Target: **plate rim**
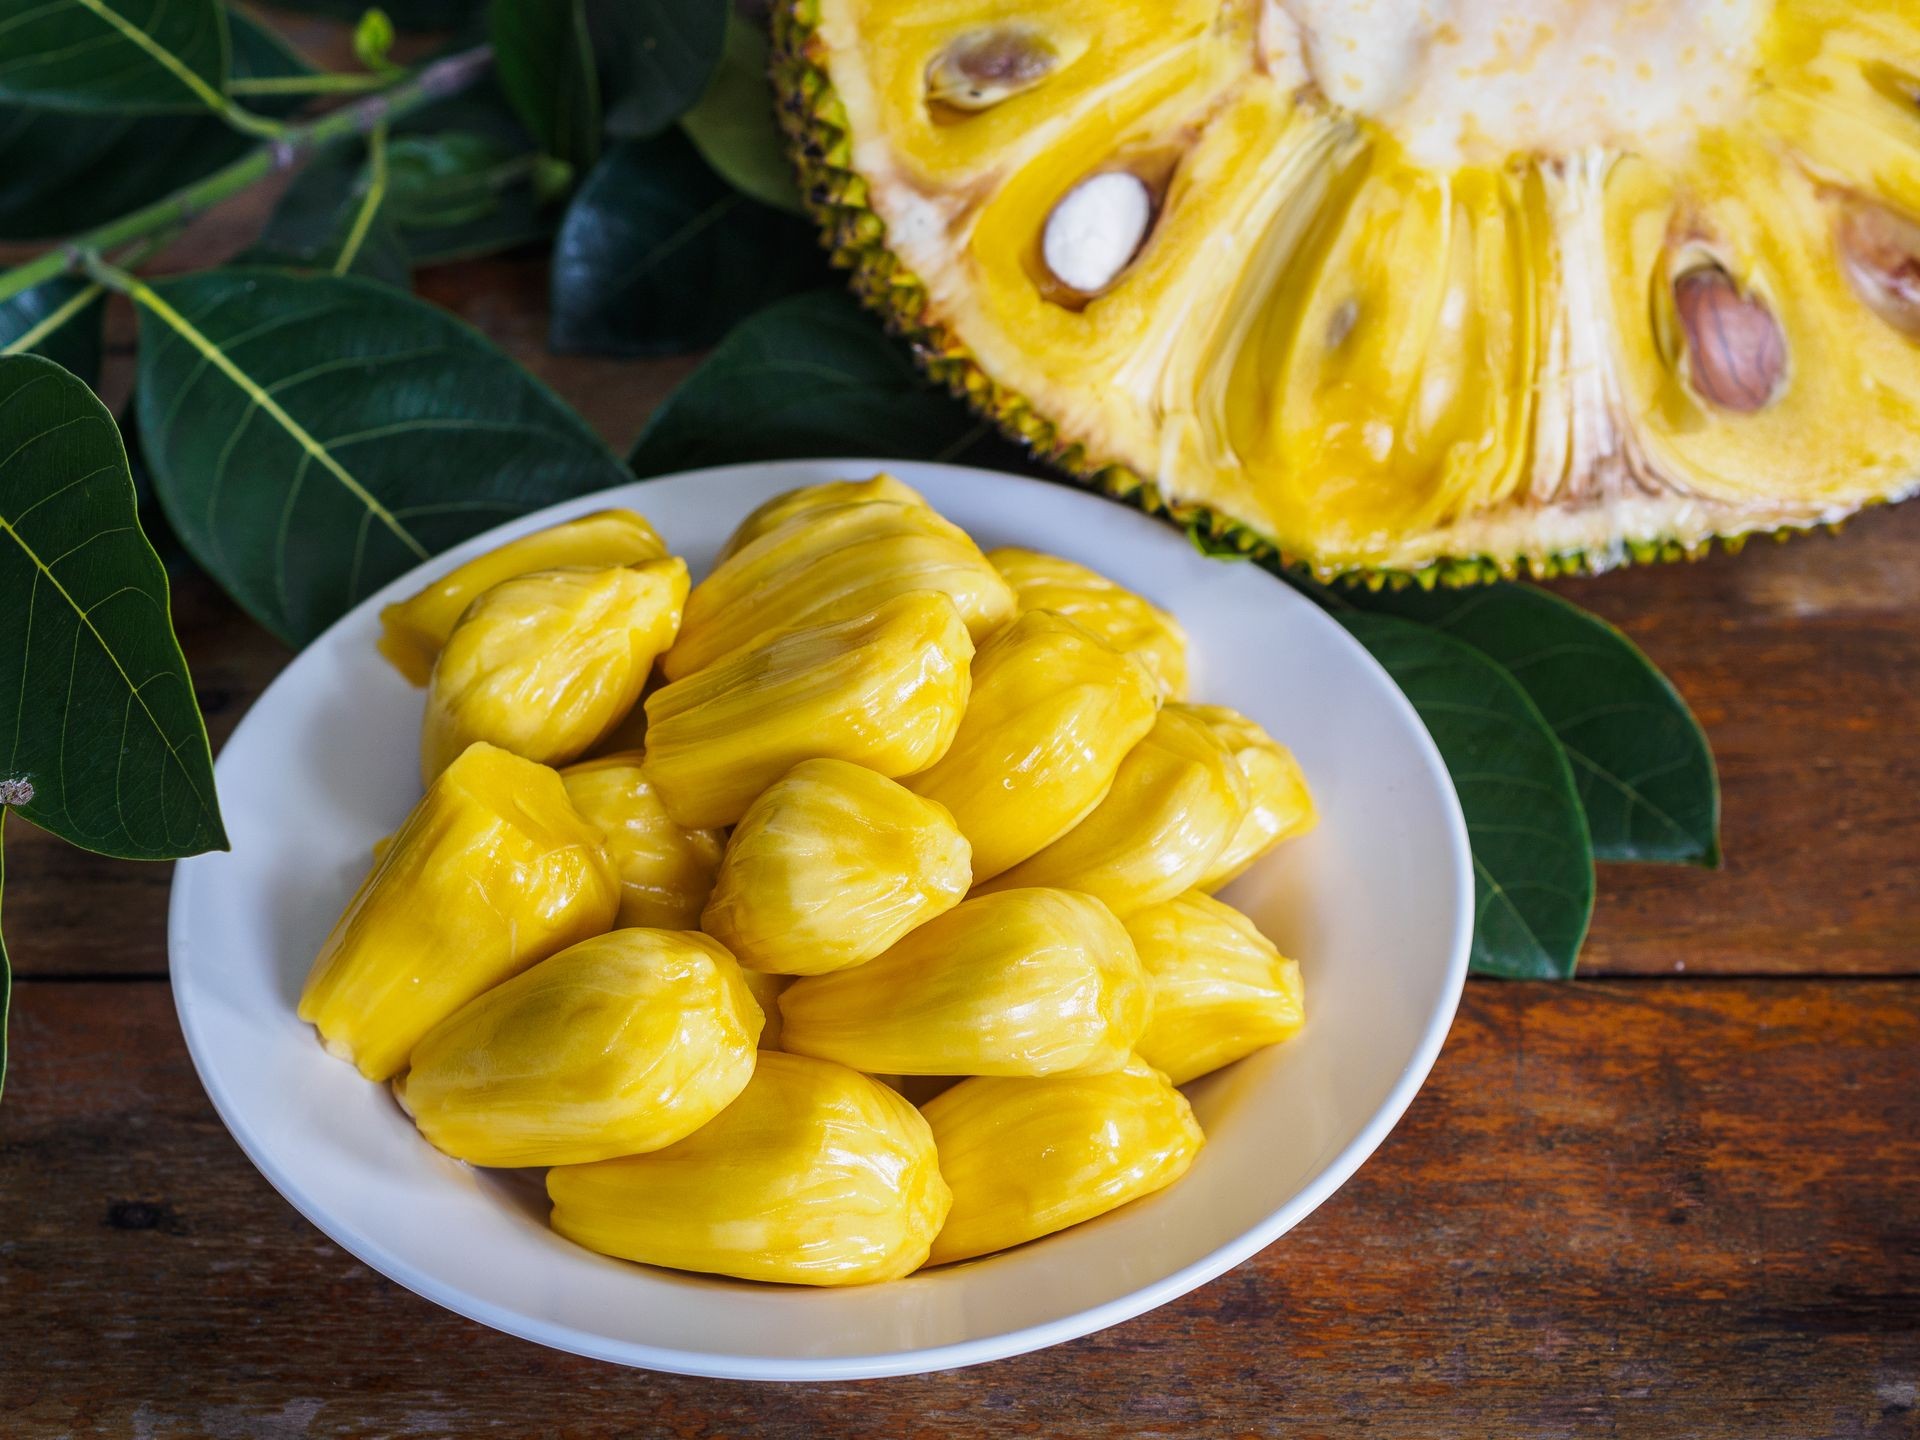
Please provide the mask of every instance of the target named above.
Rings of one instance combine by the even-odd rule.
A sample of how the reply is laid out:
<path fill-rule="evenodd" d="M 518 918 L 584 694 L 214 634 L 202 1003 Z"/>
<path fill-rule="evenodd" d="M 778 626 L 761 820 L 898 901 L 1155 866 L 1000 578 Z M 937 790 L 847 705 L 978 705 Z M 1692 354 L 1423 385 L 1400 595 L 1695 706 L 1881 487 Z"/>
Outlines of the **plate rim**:
<path fill-rule="evenodd" d="M 1411 1058 L 1365 1126 L 1303 1187 L 1262 1221 L 1164 1277 L 1083 1311 L 989 1336 L 939 1345 L 828 1357 L 755 1356 L 618 1341 L 557 1322 L 531 1320 L 431 1277 L 376 1239 L 325 1214 L 279 1166 L 266 1145 L 240 1117 L 225 1084 L 214 1075 L 196 1032 L 192 980 L 182 985 L 183 955 L 193 948 L 186 933 L 186 912 L 197 873 L 211 856 L 182 859 L 171 877 L 167 921 L 168 974 L 182 1035 L 197 1077 L 227 1132 L 280 1197 L 332 1242 L 384 1277 L 446 1310 L 523 1340 L 604 1362 L 700 1378 L 787 1382 L 828 1382 L 925 1374 L 1013 1357 L 1108 1329 L 1195 1290 L 1280 1239 L 1342 1187 L 1395 1129 L 1438 1060 L 1464 993 L 1476 908 L 1470 844 L 1456 789 L 1430 733 L 1398 683 L 1346 629 L 1275 575 L 1269 577 L 1286 604 L 1299 605 L 1311 624 L 1325 625 L 1382 680 L 1411 728 L 1423 765 L 1442 793 L 1456 908 L 1441 997 Z M 255 719 L 261 701 L 300 656 L 367 612 L 419 587 L 420 573 L 484 551 L 514 536 L 605 505 L 609 496 L 632 485 L 763 472 L 778 467 L 804 464 L 857 473 L 915 468 L 949 476 L 1076 495 L 1091 504 L 1121 509 L 1179 542 L 1179 533 L 1160 519 L 1062 482 L 971 466 L 867 456 L 825 456 L 742 462 L 645 477 L 521 514 L 429 557 L 359 601 L 298 652 L 253 700 L 221 747 L 221 756 Z"/>

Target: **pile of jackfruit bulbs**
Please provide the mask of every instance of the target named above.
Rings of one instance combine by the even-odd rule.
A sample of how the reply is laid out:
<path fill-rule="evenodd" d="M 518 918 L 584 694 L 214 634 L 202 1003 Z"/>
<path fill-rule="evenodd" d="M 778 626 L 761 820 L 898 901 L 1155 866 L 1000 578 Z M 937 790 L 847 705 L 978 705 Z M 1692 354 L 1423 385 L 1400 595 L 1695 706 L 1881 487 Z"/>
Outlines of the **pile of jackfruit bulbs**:
<path fill-rule="evenodd" d="M 1004 1249 L 1094 1217 L 1175 1182 L 1204 1140 L 1179 1085 L 1297 1032 L 1304 1020 L 1299 967 L 1212 892 L 1316 817 L 1291 753 L 1236 711 L 1186 702 L 1186 640 L 1173 617 L 1081 565 L 1018 548 L 986 553 L 902 482 L 885 475 L 789 491 L 748 514 L 700 585 L 639 514 L 608 510 L 526 536 L 469 562 L 383 613 L 382 653 L 427 694 L 421 741 L 424 797 L 390 838 L 316 957 L 298 1007 L 330 1051 L 392 1089 L 423 1135 L 447 1155 L 484 1167 L 545 1167 L 553 1229 L 592 1250 L 638 1262 L 764 1281 L 834 1285 L 878 1281 Z"/>

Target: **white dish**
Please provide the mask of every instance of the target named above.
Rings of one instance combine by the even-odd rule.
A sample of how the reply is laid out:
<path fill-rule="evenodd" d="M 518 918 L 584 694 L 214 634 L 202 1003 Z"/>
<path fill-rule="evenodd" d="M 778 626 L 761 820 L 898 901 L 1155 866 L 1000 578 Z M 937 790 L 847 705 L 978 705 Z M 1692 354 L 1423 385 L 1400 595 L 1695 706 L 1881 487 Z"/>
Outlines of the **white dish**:
<path fill-rule="evenodd" d="M 527 516 L 458 547 L 362 603 L 298 656 L 255 704 L 221 754 L 215 771 L 232 850 L 181 862 L 173 889 L 168 940 L 178 1013 L 197 1070 L 224 1122 L 272 1185 L 331 1238 L 388 1277 L 458 1313 L 539 1343 L 619 1363 L 692 1374 L 757 1379 L 839 1379 L 937 1370 L 1017 1354 L 1113 1325 L 1193 1289 L 1276 1240 L 1349 1178 L 1402 1115 L 1438 1055 L 1463 987 L 1474 907 L 1463 818 L 1442 762 L 1411 706 L 1364 650 L 1306 600 L 1254 566 L 1205 560 L 1173 529 L 1125 508 L 1057 485 L 958 467 L 865 461 L 810 461 L 730 467 L 635 484 Z M 1225 893 L 1303 966 L 1309 1019 L 1302 1035 L 1188 1087 L 1209 1144 L 1175 1187 L 1095 1221 L 1007 1253 L 877 1286 L 821 1290 L 752 1285 L 625 1264 L 577 1248 L 548 1231 L 538 1177 L 475 1171 L 432 1150 L 381 1087 L 324 1053 L 294 1007 L 313 954 L 369 862 L 369 846 L 396 826 L 418 796 L 416 737 L 423 697 L 376 655 L 377 608 L 475 553 L 563 518 L 615 504 L 644 512 L 700 576 L 730 529 L 753 505 L 789 487 L 886 468 L 987 545 L 1022 544 L 1084 561 L 1174 611 L 1191 636 L 1194 696 L 1246 711 L 1297 753 L 1323 814 L 1318 830 L 1271 855 Z"/>

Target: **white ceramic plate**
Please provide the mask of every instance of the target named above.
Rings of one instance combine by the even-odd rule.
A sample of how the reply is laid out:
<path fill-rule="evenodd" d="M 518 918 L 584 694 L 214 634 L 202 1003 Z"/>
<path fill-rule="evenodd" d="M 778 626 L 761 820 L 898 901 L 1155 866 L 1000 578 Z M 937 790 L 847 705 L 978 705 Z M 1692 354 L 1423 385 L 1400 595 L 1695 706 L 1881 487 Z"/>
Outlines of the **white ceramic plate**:
<path fill-rule="evenodd" d="M 1021 543 L 1086 562 L 1175 612 L 1191 636 L 1194 696 L 1247 712 L 1297 753 L 1323 815 L 1317 831 L 1280 849 L 1224 893 L 1303 965 L 1309 1020 L 1301 1036 L 1188 1087 L 1209 1141 L 1188 1175 L 1169 1190 L 1090 1223 L 1000 1255 L 880 1285 L 839 1290 L 759 1286 L 642 1267 L 597 1256 L 550 1233 L 537 1177 L 473 1170 L 432 1150 L 381 1088 L 324 1053 L 294 1007 L 313 954 L 369 863 L 370 844 L 395 828 L 419 795 L 416 739 L 423 698 L 376 655 L 377 609 L 446 569 L 515 535 L 612 504 L 644 512 L 701 576 L 736 521 L 761 500 L 799 484 L 874 473 L 878 461 L 818 461 L 730 467 L 641 483 L 526 516 L 437 558 L 363 603 L 298 656 L 253 706 L 215 768 L 232 851 L 181 862 L 172 894 L 169 942 L 177 1009 L 195 1065 L 222 1119 L 271 1184 L 332 1239 L 395 1281 L 465 1316 L 546 1345 L 633 1366 L 734 1378 L 833 1379 L 929 1371 L 1021 1353 L 1118 1323 L 1196 1287 L 1273 1242 L 1344 1183 L 1399 1119 L 1435 1061 L 1463 986 L 1474 907 L 1463 818 L 1440 758 L 1409 704 L 1370 656 L 1312 605 L 1255 566 L 1204 560 L 1174 529 L 1096 497 L 1032 480 L 942 465 L 885 464 L 986 546 Z"/>

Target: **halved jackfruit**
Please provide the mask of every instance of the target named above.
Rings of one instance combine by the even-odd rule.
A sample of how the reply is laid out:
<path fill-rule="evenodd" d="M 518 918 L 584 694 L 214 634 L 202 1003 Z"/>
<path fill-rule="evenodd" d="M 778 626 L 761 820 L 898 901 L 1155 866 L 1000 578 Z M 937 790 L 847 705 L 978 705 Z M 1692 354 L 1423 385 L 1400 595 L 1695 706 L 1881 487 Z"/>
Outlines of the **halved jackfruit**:
<path fill-rule="evenodd" d="M 765 1051 L 742 1094 L 713 1120 L 675 1145 L 648 1154 L 550 1169 L 547 1179 L 555 1231 L 600 1253 L 673 1268 L 795 1284 L 844 1285 L 898 1278 L 921 1266 L 952 1202 L 927 1123 L 901 1096 L 864 1074 L 821 1060 Z"/>
<path fill-rule="evenodd" d="M 1715 538 L 1828 524 L 1866 504 L 1912 494 L 1920 473 L 1920 14 L 1910 0 L 1743 0 L 1722 4 L 1593 3 L 1589 0 L 1193 0 L 1095 5 L 1073 0 L 781 0 L 775 77 L 812 208 L 863 297 L 888 313 L 932 371 L 1014 435 L 1089 482 L 1251 548 L 1305 561 L 1322 574 L 1389 572 L 1457 582 L 1525 569 L 1541 575 L 1700 551 Z"/>

